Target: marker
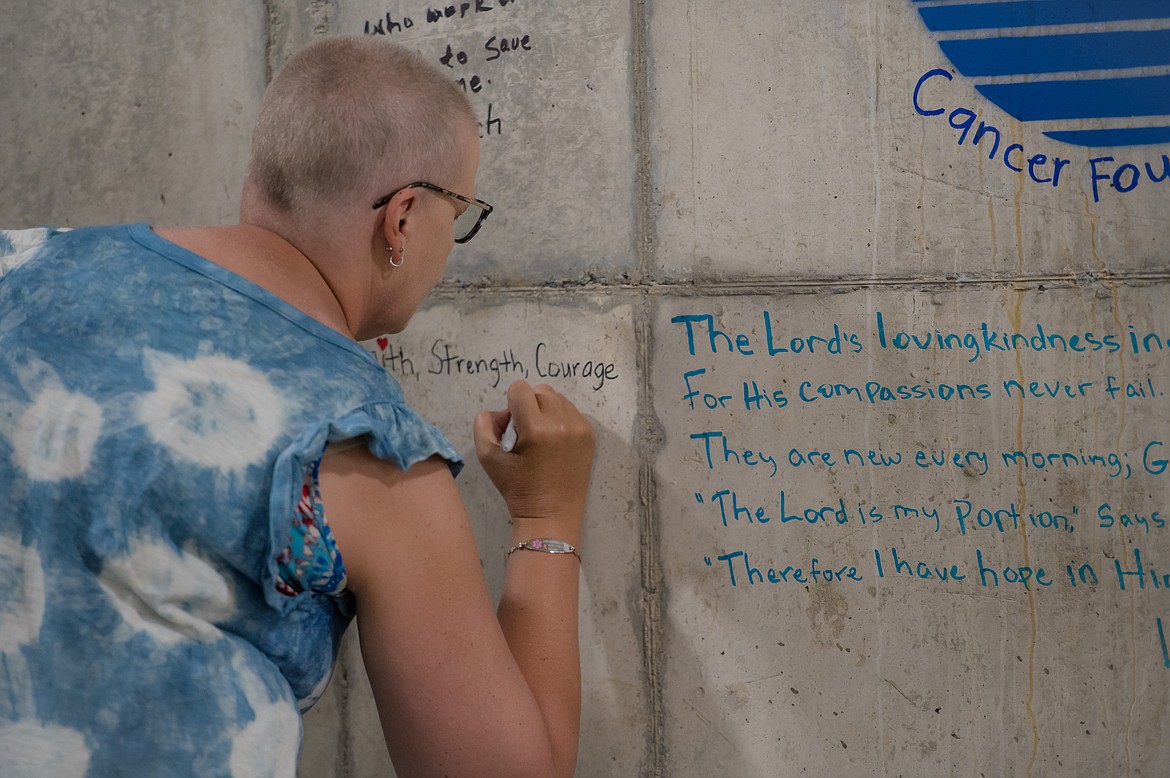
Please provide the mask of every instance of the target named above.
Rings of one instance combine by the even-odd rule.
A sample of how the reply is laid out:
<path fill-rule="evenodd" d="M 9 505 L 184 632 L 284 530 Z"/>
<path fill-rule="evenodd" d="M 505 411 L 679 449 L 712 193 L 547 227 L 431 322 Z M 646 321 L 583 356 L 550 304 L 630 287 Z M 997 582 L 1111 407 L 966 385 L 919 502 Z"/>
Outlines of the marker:
<path fill-rule="evenodd" d="M 505 430 L 501 438 L 501 448 L 503 452 L 510 453 L 514 447 L 517 441 L 517 432 L 514 417 L 511 417 Z"/>

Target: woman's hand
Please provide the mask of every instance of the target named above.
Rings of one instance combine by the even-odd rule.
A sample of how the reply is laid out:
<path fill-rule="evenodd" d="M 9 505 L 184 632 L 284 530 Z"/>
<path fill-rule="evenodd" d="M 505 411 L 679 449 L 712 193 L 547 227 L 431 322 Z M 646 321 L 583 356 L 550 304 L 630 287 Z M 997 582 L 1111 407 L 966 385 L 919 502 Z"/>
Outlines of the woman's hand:
<path fill-rule="evenodd" d="M 594 432 L 589 422 L 568 399 L 543 383 L 533 388 L 520 379 L 510 385 L 507 393 L 508 409 L 500 412 L 485 411 L 477 415 L 474 425 L 474 436 L 478 459 L 504 500 L 514 519 L 553 523 L 569 522 L 575 534 L 579 529 L 589 482 L 594 450 Z M 501 437 L 510 419 L 515 421 L 517 441 L 511 452 L 504 452 L 500 445 Z"/>

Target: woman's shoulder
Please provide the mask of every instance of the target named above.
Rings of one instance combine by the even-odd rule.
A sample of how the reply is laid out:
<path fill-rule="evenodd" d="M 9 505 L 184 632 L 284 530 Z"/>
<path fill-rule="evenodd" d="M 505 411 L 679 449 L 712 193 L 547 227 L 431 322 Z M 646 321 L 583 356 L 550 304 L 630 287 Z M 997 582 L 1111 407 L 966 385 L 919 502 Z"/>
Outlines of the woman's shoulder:
<path fill-rule="evenodd" d="M 343 312 L 326 281 L 311 261 L 291 244 L 273 232 L 249 225 L 195 227 L 154 227 L 157 236 L 257 285 L 328 327 L 350 337 L 349 329 Z"/>

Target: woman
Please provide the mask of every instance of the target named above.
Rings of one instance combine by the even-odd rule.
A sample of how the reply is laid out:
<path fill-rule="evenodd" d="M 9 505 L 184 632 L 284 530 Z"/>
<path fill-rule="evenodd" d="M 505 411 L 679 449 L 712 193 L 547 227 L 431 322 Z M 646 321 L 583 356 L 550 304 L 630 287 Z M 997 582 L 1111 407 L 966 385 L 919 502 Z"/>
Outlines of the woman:
<path fill-rule="evenodd" d="M 473 423 L 477 455 L 511 512 L 513 543 L 498 611 L 490 605 L 466 511 L 452 480 L 462 463 L 445 437 L 406 406 L 399 388 L 356 342 L 402 329 L 440 278 L 453 243 L 471 239 L 491 208 L 474 197 L 479 142 L 474 115 L 459 88 L 416 56 L 379 38 L 320 39 L 296 56 L 274 79 L 260 108 L 238 226 L 158 229 L 144 225 L 0 233 L 0 486 L 8 508 L 0 519 L 0 745 L 5 775 L 292 775 L 300 736 L 298 709 L 312 704 L 327 683 L 340 635 L 356 611 L 363 654 L 391 756 L 400 775 L 569 775 L 575 766 L 580 694 L 577 622 L 578 544 L 594 443 L 591 427 L 570 402 L 547 386 L 511 385 L 507 411 L 480 413 Z M 509 453 L 499 443 L 510 419 L 519 437 Z"/>

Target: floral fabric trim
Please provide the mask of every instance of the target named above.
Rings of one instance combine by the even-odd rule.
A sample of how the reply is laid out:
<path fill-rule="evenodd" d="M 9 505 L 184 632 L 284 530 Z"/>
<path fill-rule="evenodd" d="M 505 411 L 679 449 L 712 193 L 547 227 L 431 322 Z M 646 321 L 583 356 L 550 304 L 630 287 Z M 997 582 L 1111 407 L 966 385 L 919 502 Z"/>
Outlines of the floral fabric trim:
<path fill-rule="evenodd" d="M 305 471 L 301 497 L 291 518 L 290 544 L 277 556 L 278 574 L 275 584 L 277 591 L 286 596 L 295 597 L 306 591 L 332 596 L 340 596 L 346 589 L 346 571 L 326 519 L 320 494 L 319 479 L 320 458 Z"/>

